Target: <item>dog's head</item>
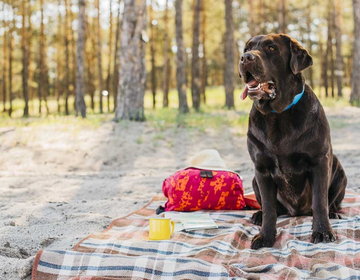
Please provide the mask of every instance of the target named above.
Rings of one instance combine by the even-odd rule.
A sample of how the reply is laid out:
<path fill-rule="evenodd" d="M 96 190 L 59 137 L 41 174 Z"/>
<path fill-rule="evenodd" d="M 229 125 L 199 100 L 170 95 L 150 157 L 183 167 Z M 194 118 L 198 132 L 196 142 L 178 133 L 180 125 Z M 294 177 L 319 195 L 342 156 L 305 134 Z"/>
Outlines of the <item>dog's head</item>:
<path fill-rule="evenodd" d="M 239 74 L 246 85 L 241 97 L 244 100 L 247 96 L 254 101 L 255 106 L 261 113 L 265 114 L 273 110 L 277 112 L 282 112 L 292 101 L 298 86 L 302 81 L 302 76 L 300 72 L 309 67 L 313 64 L 312 58 L 309 54 L 298 42 L 287 35 L 283 34 L 271 34 L 267 35 L 260 35 L 252 38 L 247 42 L 242 56 L 239 63 Z"/>

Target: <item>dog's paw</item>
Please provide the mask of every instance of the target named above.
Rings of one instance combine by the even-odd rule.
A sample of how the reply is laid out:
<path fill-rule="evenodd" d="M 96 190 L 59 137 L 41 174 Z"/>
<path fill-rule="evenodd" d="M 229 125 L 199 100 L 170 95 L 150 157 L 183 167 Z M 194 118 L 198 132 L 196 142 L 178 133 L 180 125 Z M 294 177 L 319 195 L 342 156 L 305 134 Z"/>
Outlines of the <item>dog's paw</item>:
<path fill-rule="evenodd" d="M 255 235 L 252 240 L 251 243 L 251 249 L 257 250 L 258 249 L 265 247 L 271 247 L 273 246 L 275 242 L 275 238 L 271 238 L 271 239 L 263 237 L 260 233 L 256 235 Z"/>
<path fill-rule="evenodd" d="M 336 239 L 336 235 L 331 228 L 330 230 L 320 231 L 313 231 L 311 238 L 311 242 L 315 244 L 322 242 L 328 243 L 330 242 L 334 242 Z"/>
<path fill-rule="evenodd" d="M 342 219 L 341 215 L 339 215 L 339 214 L 334 212 L 330 212 L 329 215 L 329 219 Z"/>
<path fill-rule="evenodd" d="M 262 224 L 262 211 L 257 211 L 259 212 L 254 213 L 251 219 L 252 223 L 254 223 L 256 225 L 261 226 Z"/>

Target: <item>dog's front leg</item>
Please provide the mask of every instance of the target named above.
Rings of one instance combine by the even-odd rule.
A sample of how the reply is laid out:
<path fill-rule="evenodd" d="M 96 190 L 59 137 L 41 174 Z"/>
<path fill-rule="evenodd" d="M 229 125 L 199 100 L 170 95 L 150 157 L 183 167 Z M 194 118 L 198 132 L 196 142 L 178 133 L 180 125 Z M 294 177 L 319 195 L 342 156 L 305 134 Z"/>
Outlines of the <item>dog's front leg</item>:
<path fill-rule="evenodd" d="M 311 176 L 312 198 L 313 227 L 313 232 L 311 238 L 311 242 L 315 244 L 321 242 L 332 242 L 336 240 L 336 236 L 331 226 L 329 219 L 328 194 L 328 190 L 330 182 L 330 178 L 331 166 L 329 163 L 329 159 L 326 155 L 326 157 L 321 159 L 318 163 L 312 170 Z"/>
<path fill-rule="evenodd" d="M 255 178 L 259 187 L 261 197 L 262 205 L 262 226 L 259 234 L 255 235 L 251 243 L 251 249 L 258 249 L 264 247 L 271 247 L 275 244 L 276 230 L 276 226 L 277 214 L 276 210 L 277 202 L 277 188 L 269 172 L 261 173 L 256 170 L 255 173 Z"/>

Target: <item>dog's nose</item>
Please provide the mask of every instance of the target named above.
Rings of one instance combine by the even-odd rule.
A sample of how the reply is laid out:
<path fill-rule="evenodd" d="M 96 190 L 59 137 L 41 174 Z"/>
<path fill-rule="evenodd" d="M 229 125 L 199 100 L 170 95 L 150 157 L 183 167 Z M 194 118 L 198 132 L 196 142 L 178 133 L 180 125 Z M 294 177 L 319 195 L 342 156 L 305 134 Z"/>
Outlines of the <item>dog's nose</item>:
<path fill-rule="evenodd" d="M 241 58 L 241 63 L 245 64 L 253 62 L 255 59 L 255 55 L 250 52 L 246 52 L 248 53 L 244 53 Z"/>

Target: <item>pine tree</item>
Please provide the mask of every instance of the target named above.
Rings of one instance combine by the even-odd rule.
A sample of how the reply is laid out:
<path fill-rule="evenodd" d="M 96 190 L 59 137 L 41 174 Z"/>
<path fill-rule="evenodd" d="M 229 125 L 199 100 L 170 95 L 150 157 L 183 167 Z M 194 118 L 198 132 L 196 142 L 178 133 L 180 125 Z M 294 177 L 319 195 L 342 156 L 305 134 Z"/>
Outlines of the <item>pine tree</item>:
<path fill-rule="evenodd" d="M 169 47 L 170 43 L 168 23 L 168 12 L 169 14 L 168 0 L 166 0 L 165 6 L 164 19 L 165 30 L 164 37 L 164 58 L 163 75 L 164 79 L 163 80 L 163 107 L 168 107 L 169 103 L 169 99 L 168 97 L 169 91 L 170 73 L 171 75 L 170 68 L 170 62 L 169 53 L 170 49 Z"/>
<path fill-rule="evenodd" d="M 116 114 L 116 120 L 125 120 L 145 121 L 144 106 L 144 98 L 146 83 L 145 50 L 145 42 L 149 39 L 145 36 L 146 24 L 146 0 L 140 0 L 136 1 L 130 0 L 124 0 L 124 11 L 121 38 L 120 63 L 120 76 Z"/>
<path fill-rule="evenodd" d="M 177 58 L 177 70 L 176 74 L 177 86 L 179 101 L 179 109 L 180 113 L 188 113 L 189 111 L 187 100 L 186 89 L 186 59 L 185 48 L 183 39 L 182 6 L 183 0 L 176 0 L 175 7 L 176 12 L 175 21 L 176 34 L 177 52 L 176 54 Z"/>
<path fill-rule="evenodd" d="M 351 82 L 351 96 L 350 100 L 351 104 L 355 104 L 360 107 L 360 0 L 353 0 L 354 25 L 354 41 L 353 52 L 354 50 L 353 57 L 352 77 Z"/>
<path fill-rule="evenodd" d="M 76 115 L 80 111 L 82 118 L 86 118 L 86 107 L 84 99 L 85 91 L 85 41 L 86 21 L 85 14 L 86 4 L 85 0 L 79 0 L 78 28 L 77 51 L 76 63 L 77 69 L 76 74 L 77 72 L 76 83 Z"/>
<path fill-rule="evenodd" d="M 225 0 L 225 19 L 226 23 L 225 46 L 225 55 L 226 61 L 224 75 L 224 82 L 226 97 L 225 106 L 230 109 L 230 108 L 234 108 L 234 65 L 235 61 L 234 52 L 234 27 L 232 11 L 232 0 Z"/>
<path fill-rule="evenodd" d="M 100 0 L 96 0 L 97 14 L 97 51 L 98 71 L 99 86 L 100 102 L 100 112 L 102 115 L 103 111 L 103 82 L 102 63 L 102 58 L 101 33 L 100 16 L 101 12 L 100 11 Z"/>
<path fill-rule="evenodd" d="M 22 60 L 23 67 L 22 72 L 22 77 L 23 95 L 25 103 L 25 105 L 23 114 L 24 118 L 29 116 L 29 88 L 28 84 L 29 74 L 29 56 L 28 51 L 29 53 L 27 42 L 28 42 L 27 35 L 28 35 L 26 27 L 26 21 L 28 6 L 29 5 L 27 0 L 22 0 L 22 23 L 21 38 Z"/>
<path fill-rule="evenodd" d="M 201 4 L 202 0 L 194 0 L 194 4 L 193 25 L 193 32 L 192 55 L 192 75 L 191 83 L 192 99 L 194 109 L 199 111 L 200 103 L 201 79 L 200 74 L 199 51 L 199 47 L 200 25 L 200 20 Z"/>

